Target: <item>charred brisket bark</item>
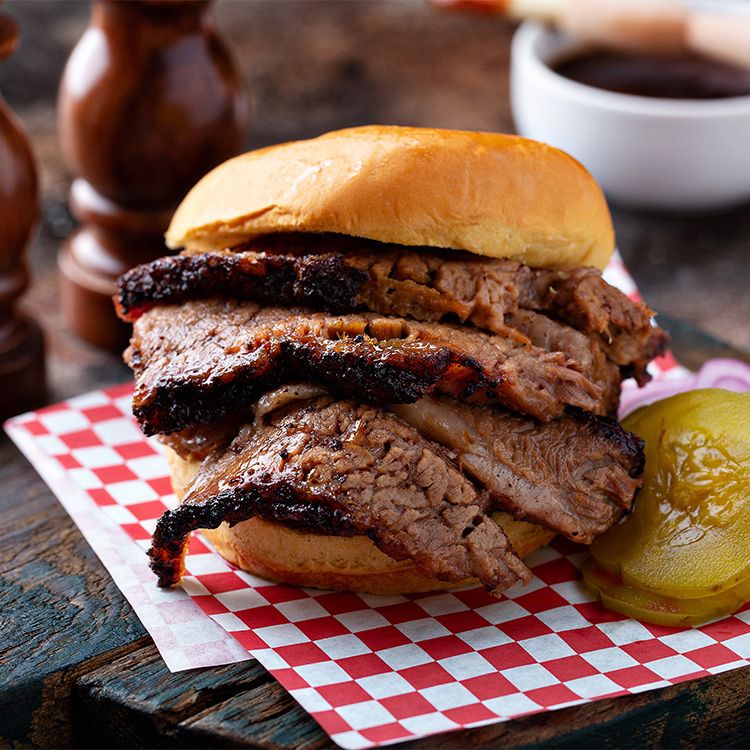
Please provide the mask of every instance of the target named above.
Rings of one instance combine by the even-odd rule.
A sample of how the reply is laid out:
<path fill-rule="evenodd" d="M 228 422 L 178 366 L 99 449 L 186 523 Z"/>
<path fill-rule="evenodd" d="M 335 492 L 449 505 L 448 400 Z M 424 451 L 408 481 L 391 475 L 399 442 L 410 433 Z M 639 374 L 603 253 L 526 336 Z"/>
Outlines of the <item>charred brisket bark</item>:
<path fill-rule="evenodd" d="M 133 320 L 155 305 L 221 296 L 277 305 L 301 305 L 330 312 L 366 310 L 430 321 L 457 319 L 495 333 L 506 334 L 506 317 L 521 309 L 544 312 L 597 339 L 611 361 L 646 382 L 645 364 L 664 350 L 667 340 L 665 332 L 650 326 L 650 311 L 605 282 L 595 268 L 533 270 L 514 261 L 481 258 L 465 253 L 428 248 L 411 249 L 356 238 L 333 235 L 298 234 L 265 236 L 234 250 L 166 257 L 134 269 L 119 279 L 117 305 L 123 319 Z"/>
<path fill-rule="evenodd" d="M 126 358 L 138 377 L 133 410 L 147 434 L 172 432 L 198 424 L 215 421 L 243 404 L 250 405 L 262 392 L 296 379 L 327 384 L 339 394 L 377 403 L 411 403 L 430 391 L 477 403 L 498 403 L 546 422 L 560 415 L 567 405 L 594 412 L 604 412 L 603 391 L 560 352 L 546 352 L 525 342 L 458 326 L 383 317 L 368 313 L 333 316 L 291 309 L 261 308 L 252 303 L 208 301 L 155 308 L 138 319 Z"/>
<path fill-rule="evenodd" d="M 500 592 L 519 580 L 528 581 L 531 573 L 516 555 L 502 530 L 486 515 L 487 497 L 459 472 L 440 447 L 428 441 L 395 416 L 371 406 L 323 397 L 311 401 L 295 402 L 261 417 L 241 430 L 228 449 L 207 458 L 179 508 L 165 513 L 157 524 L 149 554 L 161 585 L 174 585 L 182 575 L 184 554 L 190 532 L 200 528 L 214 528 L 224 521 L 232 525 L 255 516 L 316 533 L 344 535 L 365 534 L 384 552 L 397 560 L 412 559 L 423 574 L 446 581 L 458 581 L 475 576 L 491 590 Z"/>

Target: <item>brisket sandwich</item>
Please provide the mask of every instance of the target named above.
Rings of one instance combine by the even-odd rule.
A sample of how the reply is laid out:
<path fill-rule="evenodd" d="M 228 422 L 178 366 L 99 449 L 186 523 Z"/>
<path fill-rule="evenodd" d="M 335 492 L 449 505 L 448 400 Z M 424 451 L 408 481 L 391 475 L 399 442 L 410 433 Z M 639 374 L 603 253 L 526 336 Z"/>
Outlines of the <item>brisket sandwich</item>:
<path fill-rule="evenodd" d="M 230 160 L 200 180 L 179 207 L 167 232 L 168 245 L 184 251 L 128 271 L 119 281 L 116 302 L 120 316 L 134 325 L 126 360 L 136 375 L 134 412 L 146 434 L 156 434 L 165 445 L 180 506 L 162 515 L 148 553 L 161 585 L 179 582 L 189 534 L 201 528 L 225 558 L 253 574 L 293 584 L 378 593 L 425 591 L 477 580 L 496 593 L 531 576 L 521 558 L 559 534 L 586 545 L 630 510 L 641 483 L 644 446 L 613 419 L 623 377 L 647 382 L 646 364 L 665 349 L 666 335 L 651 324 L 651 312 L 609 285 L 600 275 L 615 247 L 610 216 L 600 188 L 576 161 L 554 148 L 513 136 L 397 127 L 362 127 L 255 151 Z"/>

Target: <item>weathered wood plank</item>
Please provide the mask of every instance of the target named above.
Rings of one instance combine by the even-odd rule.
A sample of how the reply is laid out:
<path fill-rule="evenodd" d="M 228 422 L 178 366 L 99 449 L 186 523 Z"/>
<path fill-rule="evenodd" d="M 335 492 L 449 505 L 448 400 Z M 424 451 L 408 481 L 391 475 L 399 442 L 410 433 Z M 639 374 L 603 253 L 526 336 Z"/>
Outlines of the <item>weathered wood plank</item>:
<path fill-rule="evenodd" d="M 212 747 L 216 746 L 322 748 L 331 744 L 323 732 L 272 677 L 256 662 L 170 674 L 154 647 L 150 646 L 128 654 L 81 677 L 76 685 L 73 718 L 75 745 L 82 747 Z"/>
<path fill-rule="evenodd" d="M 332 745 L 320 729 L 274 680 L 256 663 L 170 674 L 152 646 L 132 653 L 82 676 L 75 689 L 74 717 L 76 745 L 83 747 L 232 747 L 318 750 Z M 452 750 L 465 747 L 633 748 L 642 747 L 746 747 L 750 742 L 750 670 L 742 669 L 660 690 L 539 714 L 510 722 L 437 736 L 409 744 L 414 750 L 433 748 Z"/>
<path fill-rule="evenodd" d="M 184 729 L 189 732 L 191 742 L 200 747 L 214 747 L 218 745 L 230 747 L 276 748 L 294 748 L 298 750 L 317 750 L 336 747 L 320 727 L 278 683 L 273 681 L 260 685 L 252 691 L 241 693 L 184 722 Z"/>
<path fill-rule="evenodd" d="M 64 510 L 4 435 L 0 440 L 0 600 L 0 739 L 10 742 L 34 742 L 40 745 L 65 744 L 69 736 L 69 691 L 82 665 L 88 663 L 95 666 L 102 655 L 130 647 L 145 637 L 145 631 L 109 576 Z"/>

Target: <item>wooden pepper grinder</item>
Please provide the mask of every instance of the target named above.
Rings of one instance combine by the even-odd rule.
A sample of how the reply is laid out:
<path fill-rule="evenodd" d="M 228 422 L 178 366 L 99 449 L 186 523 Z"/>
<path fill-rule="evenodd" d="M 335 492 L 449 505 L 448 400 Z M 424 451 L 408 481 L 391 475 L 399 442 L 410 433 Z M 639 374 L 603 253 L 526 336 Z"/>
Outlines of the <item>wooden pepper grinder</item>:
<path fill-rule="evenodd" d="M 60 85 L 59 123 L 63 152 L 69 168 L 76 176 L 70 192 L 71 209 L 83 224 L 66 242 L 59 253 L 63 313 L 70 327 L 84 340 L 117 351 L 127 342 L 128 328 L 115 317 L 111 300 L 116 277 L 133 266 L 167 253 L 162 237 L 174 209 L 189 188 L 212 167 L 242 150 L 247 107 L 235 66 L 212 21 L 209 0 L 93 0 L 90 24 L 70 56 Z"/>
<path fill-rule="evenodd" d="M 4 101 L 0 96 L 0 418 L 7 417 L 36 405 L 44 398 L 45 389 L 43 334 L 38 325 L 15 308 L 16 303 L 28 284 L 29 277 L 24 258 L 24 252 L 39 214 L 36 168 L 28 139 Z M 0 13 L 0 61 L 10 55 L 17 45 L 18 35 L 16 25 L 10 17 Z"/>

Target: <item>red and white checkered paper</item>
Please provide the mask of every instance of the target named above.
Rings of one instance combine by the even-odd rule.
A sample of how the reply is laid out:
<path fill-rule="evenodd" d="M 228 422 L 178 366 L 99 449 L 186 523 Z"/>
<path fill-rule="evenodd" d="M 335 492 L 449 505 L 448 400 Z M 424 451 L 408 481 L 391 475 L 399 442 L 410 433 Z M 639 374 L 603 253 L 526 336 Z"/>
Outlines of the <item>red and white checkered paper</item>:
<path fill-rule="evenodd" d="M 528 561 L 536 575 L 529 585 L 513 587 L 497 600 L 480 588 L 420 595 L 379 597 L 299 588 L 271 583 L 233 568 L 195 534 L 186 561 L 187 573 L 179 590 L 159 590 L 143 554 L 155 524 L 164 509 L 175 505 L 166 465 L 156 444 L 143 436 L 130 415 L 130 384 L 90 394 L 11 419 L 5 428 L 61 500 L 136 611 L 172 670 L 257 658 L 343 748 L 362 748 L 490 723 L 603 698 L 648 690 L 746 665 L 750 659 L 750 610 L 699 628 L 668 628 L 642 624 L 603 609 L 582 586 L 578 570 L 586 549 L 561 540 L 538 552 Z M 618 258 L 608 269 L 607 277 L 631 295 L 637 292 Z M 668 356 L 654 367 L 657 379 L 673 378 L 685 372 Z"/>

